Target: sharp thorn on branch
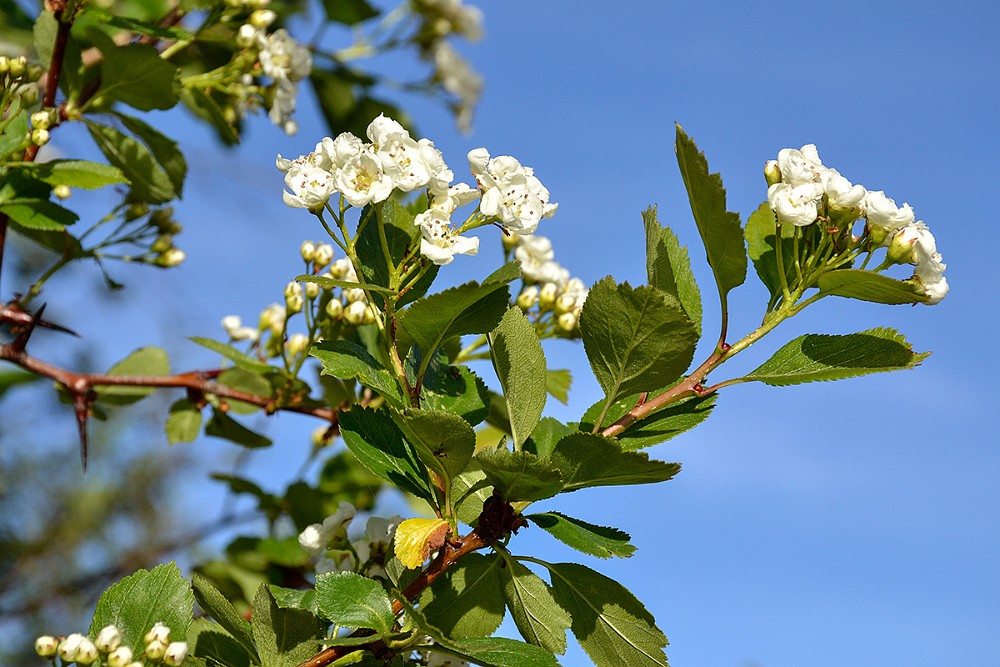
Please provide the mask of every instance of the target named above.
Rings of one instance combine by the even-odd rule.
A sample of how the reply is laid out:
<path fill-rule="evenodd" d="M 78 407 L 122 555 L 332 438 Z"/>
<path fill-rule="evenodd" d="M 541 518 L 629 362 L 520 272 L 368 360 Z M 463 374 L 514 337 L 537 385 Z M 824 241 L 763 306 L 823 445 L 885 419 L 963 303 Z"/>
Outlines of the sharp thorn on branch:
<path fill-rule="evenodd" d="M 80 450 L 82 466 L 84 473 L 87 469 L 88 455 L 87 421 L 89 414 L 89 391 L 73 391 L 73 403 L 80 441 Z"/>

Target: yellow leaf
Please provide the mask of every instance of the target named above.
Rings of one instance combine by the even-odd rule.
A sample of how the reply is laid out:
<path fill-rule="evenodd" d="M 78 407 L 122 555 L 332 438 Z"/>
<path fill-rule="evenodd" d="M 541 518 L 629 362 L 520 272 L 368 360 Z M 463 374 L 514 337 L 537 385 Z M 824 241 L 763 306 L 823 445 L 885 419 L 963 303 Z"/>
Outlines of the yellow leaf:
<path fill-rule="evenodd" d="M 438 518 L 431 519 L 419 518 L 413 518 L 401 522 L 396 529 L 394 542 L 396 555 L 402 564 L 409 569 L 419 568 L 432 551 L 436 550 L 443 546 L 448 529 L 448 524 L 445 520 Z"/>

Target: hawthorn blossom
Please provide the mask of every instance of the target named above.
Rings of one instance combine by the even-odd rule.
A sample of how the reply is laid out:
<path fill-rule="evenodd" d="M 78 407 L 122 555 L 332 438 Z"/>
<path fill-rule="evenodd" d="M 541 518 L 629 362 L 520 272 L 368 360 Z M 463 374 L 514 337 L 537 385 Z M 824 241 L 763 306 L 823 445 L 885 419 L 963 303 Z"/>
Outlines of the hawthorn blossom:
<path fill-rule="evenodd" d="M 569 271 L 554 261 L 553 262 L 554 253 L 551 242 L 547 237 L 536 235 L 520 235 L 514 251 L 514 256 L 521 264 L 521 272 L 526 281 L 536 283 L 545 283 L 550 282 L 561 286 L 565 284 L 569 278 Z"/>
<path fill-rule="evenodd" d="M 347 527 L 355 516 L 356 510 L 350 503 L 341 501 L 336 513 L 326 518 L 323 522 L 309 525 L 300 534 L 298 540 L 301 546 L 315 558 L 326 550 L 335 537 L 346 535 Z"/>
<path fill-rule="evenodd" d="M 485 148 L 478 148 L 469 152 L 468 156 L 472 172 L 482 193 L 480 212 L 488 218 L 497 218 L 508 230 L 522 234 L 533 234 L 541 218 L 554 216 L 558 205 L 549 202 L 550 193 L 534 175 L 532 168 L 523 166 L 513 156 L 499 156 L 492 159 Z"/>
<path fill-rule="evenodd" d="M 432 208 L 417 215 L 414 219 L 414 224 L 419 226 L 422 235 L 420 249 L 421 254 L 431 260 L 434 264 L 445 265 L 452 262 L 455 254 L 477 255 L 479 247 L 479 237 L 466 237 L 455 235 L 451 228 L 449 215 L 440 209 Z"/>
<path fill-rule="evenodd" d="M 335 171 L 334 177 L 337 188 L 352 206 L 360 207 L 368 204 L 381 202 L 388 198 L 393 188 L 393 179 L 383 171 L 382 164 L 376 157 L 366 152 L 362 152 L 350 160 L 341 168 Z"/>
<path fill-rule="evenodd" d="M 446 188 L 443 193 L 433 195 L 430 202 L 430 208 L 439 209 L 449 216 L 459 208 L 480 198 L 479 190 L 470 188 L 467 183 L 460 183 Z"/>
<path fill-rule="evenodd" d="M 290 165 L 285 173 L 284 183 L 289 190 L 283 191 L 283 200 L 285 204 L 291 207 L 315 210 L 323 207 L 337 190 L 333 175 L 328 171 L 312 165 L 308 160 L 296 161 Z"/>
<path fill-rule="evenodd" d="M 879 236 L 886 238 L 896 231 L 914 222 L 915 216 L 909 204 L 904 203 L 902 207 L 897 207 L 894 200 L 886 196 L 884 191 L 869 191 L 865 197 L 864 208 L 870 231 Z"/>
<path fill-rule="evenodd" d="M 821 173 L 825 168 L 820 160 L 815 144 L 808 144 L 799 149 L 782 149 L 778 154 L 777 165 L 780 171 L 783 182 L 794 186 L 812 182 L 819 182 Z"/>
<path fill-rule="evenodd" d="M 822 194 L 821 188 L 816 184 L 809 182 L 793 185 L 784 182 L 771 185 L 768 189 L 768 203 L 781 223 L 788 223 L 798 226 L 805 226 L 811 224 L 816 220 L 818 213 L 818 201 Z"/>
<path fill-rule="evenodd" d="M 863 204 L 868 191 L 862 186 L 853 184 L 835 169 L 830 168 L 823 171 L 820 175 L 820 182 L 828 198 L 829 206 L 836 208 L 843 209 L 860 208 Z"/>
<path fill-rule="evenodd" d="M 285 29 L 280 29 L 271 34 L 259 37 L 259 45 L 260 51 L 258 57 L 264 74 L 276 81 L 296 82 L 305 78 L 310 74 L 312 67 L 312 61 L 309 49 L 293 39 Z"/>

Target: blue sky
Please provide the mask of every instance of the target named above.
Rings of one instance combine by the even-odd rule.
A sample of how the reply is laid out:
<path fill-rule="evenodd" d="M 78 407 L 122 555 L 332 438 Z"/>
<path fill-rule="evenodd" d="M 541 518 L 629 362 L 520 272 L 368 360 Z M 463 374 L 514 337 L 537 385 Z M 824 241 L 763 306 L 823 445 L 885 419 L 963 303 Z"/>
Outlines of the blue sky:
<path fill-rule="evenodd" d="M 487 80 L 472 136 L 461 136 L 441 109 L 417 100 L 408 107 L 422 135 L 433 139 L 460 176 L 468 149 L 483 146 L 532 166 L 561 208 L 538 232 L 553 238 L 558 260 L 590 284 L 608 274 L 637 283 L 645 280 L 640 211 L 656 202 L 662 219 L 689 245 L 706 301 L 706 331 L 718 330 L 711 283 L 673 154 L 673 122 L 681 122 L 726 182 L 730 208 L 747 216 L 766 196 L 761 166 L 781 149 L 815 142 L 824 161 L 854 181 L 910 204 L 936 234 L 952 293 L 939 306 L 895 307 L 826 299 L 784 326 L 718 373 L 718 381 L 753 368 L 786 341 L 804 332 L 847 333 L 877 326 L 895 327 L 932 356 L 915 371 L 782 389 L 748 385 L 725 389 L 712 420 L 650 453 L 685 466 L 678 478 L 660 486 L 583 491 L 547 506 L 631 533 L 639 551 L 629 560 L 584 562 L 632 587 L 670 638 L 670 663 L 687 667 L 883 665 L 1000 665 L 1000 493 L 995 400 L 998 363 L 988 346 L 997 321 L 995 246 L 985 235 L 993 222 L 997 189 L 998 12 L 985 2 L 701 3 L 505 3 L 486 4 L 486 39 L 463 50 Z M 297 245 L 322 233 L 304 212 L 284 207 L 272 156 L 305 153 L 325 133 L 317 118 L 306 113 L 297 136 L 289 138 L 258 121 L 240 150 L 223 153 L 194 128 L 183 139 L 193 169 L 180 216 L 189 223 L 179 241 L 190 260 L 177 272 L 132 273 L 130 290 L 108 309 L 108 317 L 127 317 L 132 308 L 159 302 L 155 325 L 121 328 L 118 347 L 162 343 L 177 353 L 177 368 L 211 365 L 213 359 L 180 339 L 189 335 L 222 335 L 217 321 L 232 311 L 252 320 L 298 270 Z M 551 415 L 574 420 L 599 396 L 580 346 L 563 343 L 547 347 L 550 367 L 572 367 L 576 382 L 569 407 L 553 404 Z M 303 450 L 311 422 L 283 415 L 269 426 L 279 445 L 262 457 L 261 472 Z M 749 332 L 761 318 L 766 293 L 752 275 L 733 295 L 732 333 Z M 538 530 L 527 530 L 511 546 L 555 561 L 579 559 Z M 489 272 L 498 240 L 484 240 L 480 258 L 459 257 L 450 268 L 456 281 Z M 587 664 L 580 652 L 569 654 L 563 664 Z M 80 332 L 96 337 L 102 327 L 95 321 Z"/>

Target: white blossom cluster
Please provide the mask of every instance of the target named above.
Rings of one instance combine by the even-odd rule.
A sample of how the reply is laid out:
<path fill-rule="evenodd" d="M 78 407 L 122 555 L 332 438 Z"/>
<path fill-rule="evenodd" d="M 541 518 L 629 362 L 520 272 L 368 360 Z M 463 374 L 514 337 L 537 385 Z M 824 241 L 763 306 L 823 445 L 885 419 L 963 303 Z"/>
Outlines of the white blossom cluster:
<path fill-rule="evenodd" d="M 765 175 L 769 183 L 768 202 L 780 223 L 803 227 L 811 225 L 827 217 L 853 221 L 864 217 L 869 241 L 875 246 L 890 246 L 890 257 L 901 263 L 915 264 L 914 276 L 922 285 L 929 305 L 939 303 L 949 291 L 948 284 L 943 274 L 946 266 L 937 250 L 934 237 L 922 221 L 915 221 L 915 215 L 909 204 L 898 205 L 882 191 L 873 191 L 852 183 L 835 169 L 823 165 L 815 145 L 808 144 L 798 149 L 783 148 L 776 159 L 765 164 Z"/>
<path fill-rule="evenodd" d="M 476 190 L 464 183 L 450 185 L 455 175 L 444 161 L 441 153 L 429 139 L 414 140 L 398 122 L 380 114 L 367 128 L 368 143 L 346 131 L 334 139 L 327 137 L 317 144 L 314 151 L 292 160 L 277 155 L 276 166 L 284 175 L 283 199 L 287 206 L 320 212 L 337 192 L 351 206 L 359 207 L 384 201 L 395 191 L 405 192 L 426 189 L 430 203 L 428 209 L 416 215 L 414 222 L 421 231 L 421 254 L 437 265 L 450 264 L 456 254 L 477 255 L 479 247 L 479 238 L 460 236 L 450 219 L 456 209 L 480 199 L 478 226 L 494 220 L 513 232 L 529 234 L 534 232 L 541 218 L 553 216 L 558 206 L 549 201 L 549 192 L 534 175 L 533 170 L 509 155 L 491 158 L 485 148 L 475 149 L 468 154 L 471 170 L 477 181 Z"/>
<path fill-rule="evenodd" d="M 349 503 L 341 501 L 336 512 L 321 523 L 311 525 L 301 532 L 298 539 L 300 544 L 316 560 L 316 574 L 322 574 L 335 571 L 351 571 L 373 578 L 386 578 L 384 567 L 389 549 L 401 517 L 397 516 L 386 518 L 373 516 L 368 519 L 364 533 L 356 539 L 348 539 L 348 529 L 356 514 L 355 508 Z"/>
<path fill-rule="evenodd" d="M 83 634 L 75 633 L 59 638 L 47 635 L 36 638 L 35 651 L 39 656 L 54 661 L 57 657 L 64 666 L 73 663 L 86 667 L 105 665 L 109 667 L 144 667 L 144 662 L 162 664 L 168 667 L 180 667 L 188 655 L 188 645 L 182 641 L 170 642 L 170 629 L 162 623 L 155 623 L 144 637 L 144 652 L 139 656 L 134 656 L 132 649 L 123 645 L 121 631 L 114 625 L 105 626 L 93 640 Z"/>
<path fill-rule="evenodd" d="M 523 310 L 528 311 L 538 305 L 540 319 L 551 313 L 558 329 L 567 334 L 577 330 L 581 311 L 588 294 L 588 290 L 581 279 L 570 277 L 569 271 L 555 261 L 551 242 L 547 237 L 536 235 L 513 235 L 512 240 L 515 258 L 520 262 L 522 275 L 525 284 L 516 301 Z"/>

